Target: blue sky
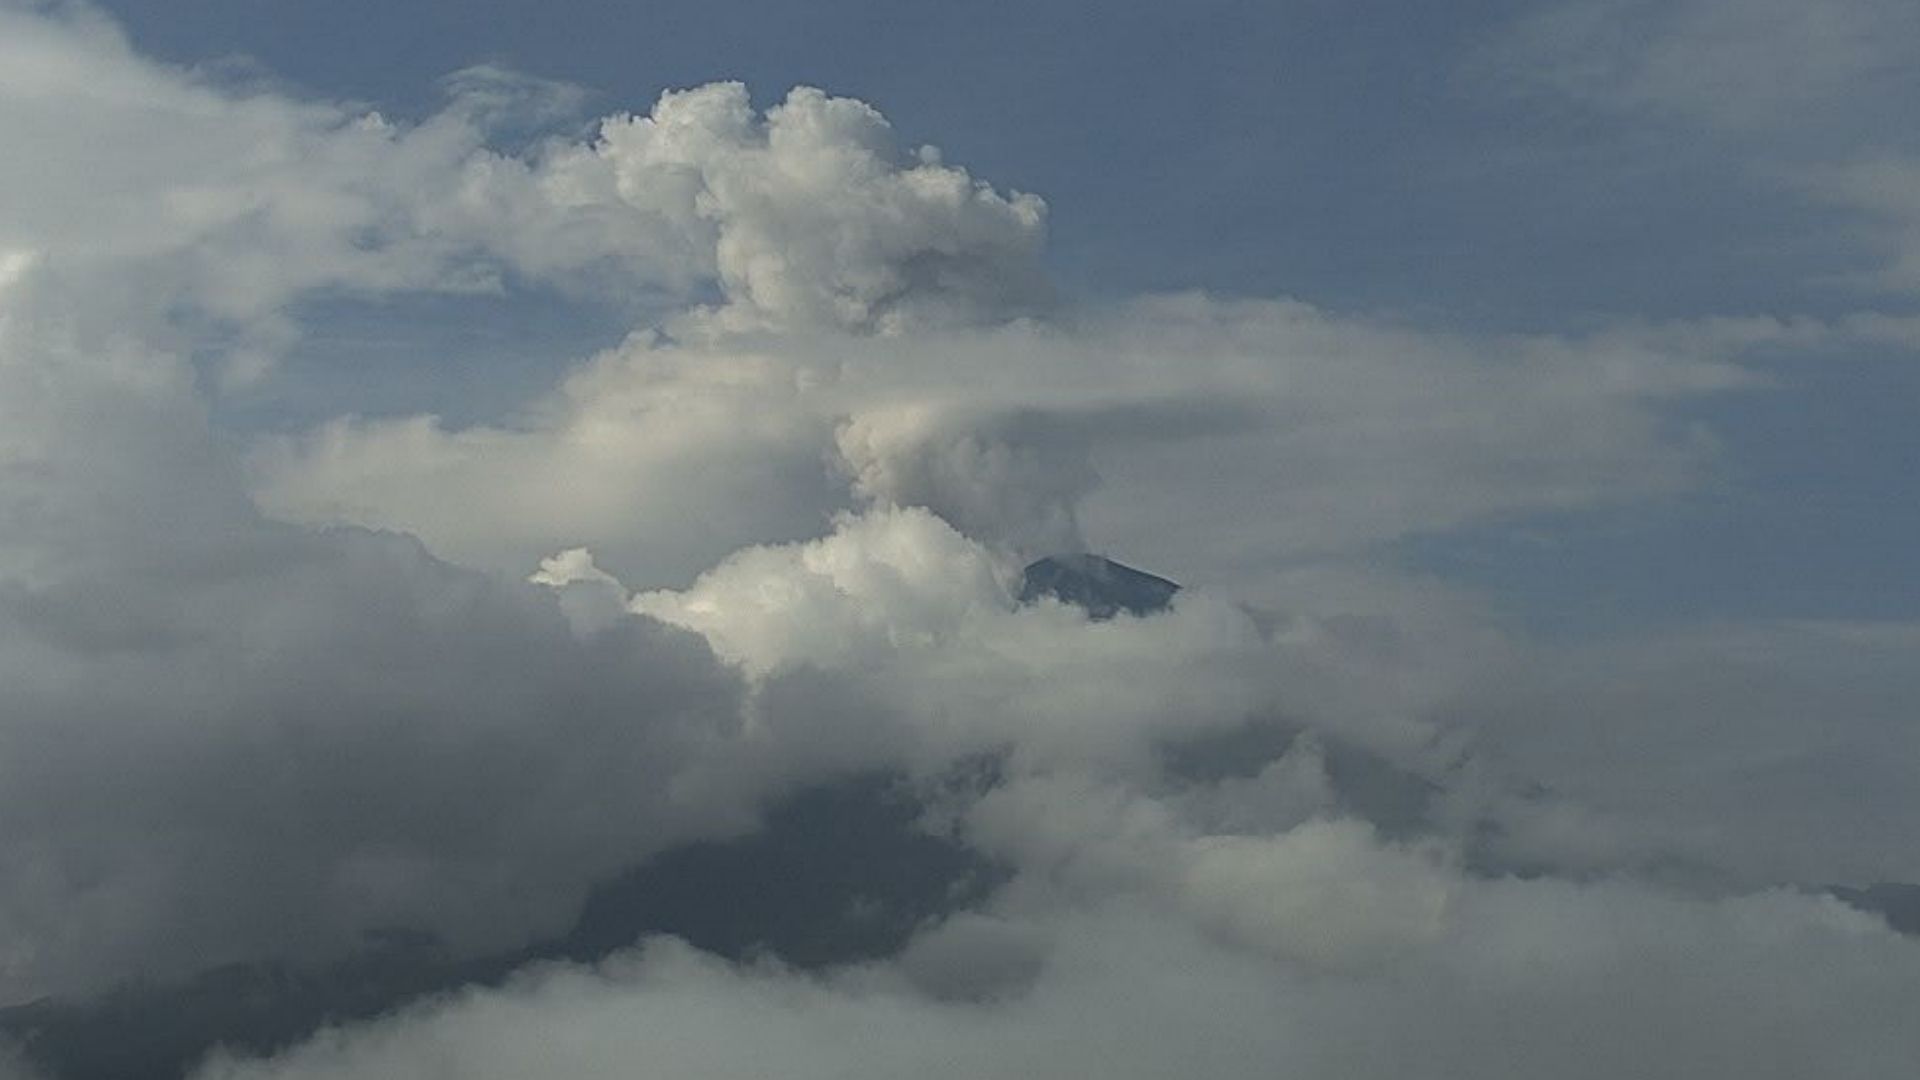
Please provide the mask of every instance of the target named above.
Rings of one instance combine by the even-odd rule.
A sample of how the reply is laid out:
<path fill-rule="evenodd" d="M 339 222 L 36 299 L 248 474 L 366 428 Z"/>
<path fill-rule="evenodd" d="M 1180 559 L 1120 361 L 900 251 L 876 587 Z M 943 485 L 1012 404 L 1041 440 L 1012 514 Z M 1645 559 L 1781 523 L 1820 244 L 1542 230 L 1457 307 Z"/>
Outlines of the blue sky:
<path fill-rule="evenodd" d="M 1920 999 L 1920 941 L 1831 888 L 1920 882 L 1920 500 L 1919 8 L 1909 0 L 1577 0 L 1238 4 L 0 0 L 0 1006 L 54 997 L 103 1025 L 99 996 L 121 986 L 350 965 L 397 941 L 441 946 L 372 958 L 448 995 L 261 1057 L 176 1065 L 194 1080 L 795 1075 L 1606 1078 L 1905 1075 L 1920 1034 L 1891 1003 Z M 990 889 L 912 882 L 963 907 L 908 914 L 899 949 L 854 967 L 788 971 L 660 938 L 462 989 L 471 974 L 561 954 L 598 888 L 678 850 L 751 838 L 797 796 L 879 779 L 949 851 L 1002 869 Z M 1089 550 L 1182 584 L 1165 609 L 1101 619 L 1071 603 L 1019 600 L 1025 566 Z M 59 1074 L 34 1014 L 0 1010 L 0 1080 Z M 865 894 L 827 898 L 855 922 L 874 913 Z"/>
<path fill-rule="evenodd" d="M 1706 311 L 1817 313 L 1848 309 L 1850 297 L 1818 280 L 1862 268 L 1862 252 L 1832 237 L 1845 215 L 1821 213 L 1745 169 L 1746 147 L 1705 144 L 1683 128 L 1625 120 L 1502 77 L 1489 54 L 1517 18 L 1540 6 L 1511 2 L 1342 4 L 1335 2 L 1190 4 L 779 2 L 302 4 L 292 0 L 162 3 L 108 3 L 146 50 L 182 63 L 235 60 L 320 95 L 364 100 L 406 117 L 435 109 L 442 75 L 481 61 L 577 83 L 593 92 L 592 112 L 645 107 L 662 89 L 743 79 L 765 103 L 804 83 L 879 104 L 907 140 L 934 142 L 984 177 L 1047 196 L 1054 207 L 1051 255 L 1072 280 L 1095 293 L 1196 287 L 1243 295 L 1291 294 L 1322 303 L 1526 329 L 1606 316 L 1683 317 Z"/>
<path fill-rule="evenodd" d="M 585 115 L 646 107 L 662 90 L 737 77 L 765 104 L 803 83 L 876 103 L 907 143 L 929 142 L 992 183 L 1040 194 L 1050 203 L 1048 264 L 1065 288 L 1088 300 L 1194 288 L 1222 296 L 1292 296 L 1336 311 L 1423 326 L 1497 332 L 1583 332 L 1621 322 L 1756 316 L 1807 318 L 1914 311 L 1912 294 L 1865 281 L 1886 261 L 1882 221 L 1863 209 L 1813 197 L 1793 171 L 1906 148 L 1900 96 L 1881 93 L 1870 64 L 1849 71 L 1850 52 L 1806 57 L 1835 70 L 1783 74 L 1778 122 L 1704 118 L 1690 88 L 1623 104 L 1623 85 L 1563 87 L 1535 69 L 1572 61 L 1515 44 L 1550 9 L 1522 3 L 1198 3 L 1194 4 L 648 3 L 111 2 L 143 50 L 420 119 L 442 107 L 444 75 L 482 61 L 587 89 Z M 1562 632 L 1675 620 L 1765 616 L 1907 618 L 1920 614 L 1920 589 L 1909 554 L 1920 541 L 1920 450 L 1910 424 L 1918 384 L 1907 347 L 1845 344 L 1763 357 L 1768 387 L 1716 400 L 1688 414 L 1722 440 L 1725 458 L 1705 488 L 1600 516 L 1557 514 L 1407 541 L 1399 552 L 1411 564 L 1490 588 L 1518 615 Z M 303 345 L 322 388 L 253 402 L 251 422 L 310 420 L 338 411 L 432 411 L 467 421 L 495 415 L 534 394 L 564 361 L 618 339 L 627 317 L 533 293 L 502 303 L 405 299 L 329 307 Z M 1648 5 L 1619 5 L 1621 35 L 1653 50 L 1663 24 Z M 1733 96 L 1778 60 L 1764 40 L 1723 92 Z"/>

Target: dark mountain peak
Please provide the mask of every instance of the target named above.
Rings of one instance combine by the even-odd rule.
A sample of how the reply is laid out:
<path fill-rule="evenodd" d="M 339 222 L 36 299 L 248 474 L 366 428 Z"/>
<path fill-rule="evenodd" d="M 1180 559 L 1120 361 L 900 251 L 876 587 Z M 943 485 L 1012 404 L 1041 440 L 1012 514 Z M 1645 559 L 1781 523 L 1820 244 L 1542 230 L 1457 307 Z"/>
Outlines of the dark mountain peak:
<path fill-rule="evenodd" d="M 1074 553 L 1048 556 L 1025 567 L 1018 600 L 1025 605 L 1046 596 L 1085 608 L 1094 619 L 1107 619 L 1123 612 L 1139 617 L 1166 610 L 1179 585 L 1096 554 Z"/>

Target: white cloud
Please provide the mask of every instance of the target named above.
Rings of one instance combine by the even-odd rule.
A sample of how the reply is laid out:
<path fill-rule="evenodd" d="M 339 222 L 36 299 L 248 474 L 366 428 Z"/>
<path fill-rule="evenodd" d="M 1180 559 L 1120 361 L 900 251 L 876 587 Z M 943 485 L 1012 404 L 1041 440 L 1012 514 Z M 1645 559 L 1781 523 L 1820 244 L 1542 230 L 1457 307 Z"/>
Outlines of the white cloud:
<path fill-rule="evenodd" d="M 652 592 L 635 597 L 633 610 L 706 634 L 718 654 L 758 675 L 803 663 L 838 667 L 890 647 L 941 647 L 959 634 L 968 621 L 1011 610 L 1012 600 L 990 555 L 927 512 L 893 510 L 841 521 L 832 538 L 784 548 L 754 548 L 736 554 L 700 578 L 686 593 Z"/>
<path fill-rule="evenodd" d="M 766 712 L 763 753 L 775 761 L 850 745 L 927 770 L 980 751 L 1011 749 L 1015 773 L 1090 770 L 1125 784 L 1159 783 L 1154 748 L 1251 723 L 1314 731 L 1370 749 L 1436 788 L 1429 826 L 1498 865 L 1657 875 L 1715 889 L 1920 878 L 1903 838 L 1920 809 L 1911 805 L 1913 751 L 1900 705 L 1914 697 L 1911 628 L 1901 624 L 1731 624 L 1622 643 L 1547 647 L 1514 640 L 1475 605 L 1410 584 L 1306 573 L 1271 581 L 1281 615 L 1249 615 L 1209 589 L 1185 591 L 1169 614 L 1090 625 L 1072 608 L 1011 609 L 1007 564 L 925 512 L 888 510 L 841 520 L 833 535 L 811 543 L 742 551 L 684 590 L 640 593 L 633 609 L 700 633 L 765 692 L 791 673 L 824 672 L 844 678 L 844 704 L 811 714 Z M 1220 779 L 1188 808 L 1205 830 L 1227 820 L 1281 829 L 1343 805 L 1306 743 L 1261 773 L 1263 789 Z M 1061 816 L 1059 811 L 1014 814 L 1018 822 Z"/>
<path fill-rule="evenodd" d="M 1480 69 L 1515 85 L 1537 89 L 1640 125 L 1651 121 L 1690 147 L 1706 136 L 1736 167 L 1769 184 L 1782 186 L 1818 206 L 1849 211 L 1850 217 L 1829 215 L 1824 229 L 1848 231 L 1863 267 L 1849 276 L 1853 284 L 1911 295 L 1920 281 L 1920 207 L 1913 196 L 1917 148 L 1906 119 L 1911 70 L 1920 60 L 1920 9 L 1902 0 L 1686 0 L 1654 4 L 1645 0 L 1606 0 L 1549 6 L 1519 18 L 1481 56 Z"/>
<path fill-rule="evenodd" d="M 1725 875 L 1739 886 L 1771 881 L 1860 882 L 1920 879 L 1920 864 L 1904 840 L 1920 815 L 1909 764 L 1920 759 L 1910 707 L 1920 696 L 1920 629 L 1910 623 L 1741 623 L 1702 627 L 1566 650 L 1542 650 L 1503 679 L 1470 692 L 1465 707 L 1480 714 L 1483 746 L 1505 771 L 1551 787 L 1555 799 L 1508 806 L 1501 814 L 1513 831 L 1506 844 L 1513 859 L 1573 867 L 1588 861 L 1614 867 L 1676 862 Z"/>
<path fill-rule="evenodd" d="M 448 112 L 408 127 L 343 107 L 233 91 L 137 57 L 112 27 L 82 8 L 31 10 L 0 9 L 0 142 L 37 149 L 0 163 L 0 709 L 0 847 L 11 870 L 0 890 L 0 999 L 95 989 L 116 978 L 177 974 L 228 960 L 328 957 L 384 925 L 420 926 L 462 951 L 510 944 L 564 925 L 591 884 L 670 842 L 747 828 L 761 800 L 859 755 L 844 750 L 733 771 L 727 757 L 755 758 L 743 685 L 695 637 L 614 610 L 613 617 L 439 563 L 404 535 L 289 528 L 260 518 L 210 417 L 201 353 L 219 339 L 286 344 L 292 300 L 317 292 L 492 288 L 503 271 L 555 277 L 619 256 L 604 272 L 664 287 L 718 278 L 729 304 L 699 320 L 772 326 L 822 319 L 866 330 L 902 330 L 920 319 L 994 318 L 992 289 L 1019 284 L 1039 234 L 1038 202 L 1003 198 L 925 156 L 903 158 L 871 109 L 803 90 L 762 120 L 732 85 L 669 96 L 652 117 L 612 120 L 596 145 L 551 145 L 522 160 L 485 149 L 483 136 L 517 107 L 552 112 L 567 95 L 488 72 L 460 77 Z M 679 382 L 676 400 L 628 392 L 628 414 L 583 382 L 604 420 L 582 443 L 655 440 L 662 466 L 697 484 L 707 453 L 663 424 L 762 431 L 734 454 L 758 472 L 716 494 L 754 525 L 732 533 L 710 513 L 681 554 L 694 569 L 748 540 L 775 537 L 764 502 L 786 500 L 797 528 L 816 532 L 827 513 L 782 447 L 830 445 L 829 426 L 766 404 L 752 359 L 673 370 L 688 354 L 662 350 L 661 382 Z M 536 483 L 592 481 L 593 467 L 566 457 L 526 464 Z M 813 196 L 855 181 L 868 187 L 833 207 Z M 764 244 L 791 251 L 785 272 L 767 262 Z M 495 196 L 526 214 L 483 215 Z"/>
<path fill-rule="evenodd" d="M 1717 905 L 1681 902 L 1614 885 L 1582 890 L 1551 884 L 1472 885 L 1438 937 L 1392 968 L 1375 974 L 1330 976 L 1223 945 L 1178 922 L 1122 903 L 1054 914 L 1025 926 L 1024 939 L 1044 942 L 1030 984 L 977 1002 L 926 996 L 883 967 L 817 980 L 775 971 L 731 968 L 665 941 L 594 970 L 533 971 L 503 990 L 476 992 L 358 1029 L 331 1032 L 273 1062 L 212 1064 L 203 1080 L 321 1080 L 443 1072 L 478 1078 L 539 1074 L 591 1079 L 640 1073 L 695 1077 L 887 1077 L 1167 1076 L 1520 1077 L 1614 1078 L 1878 1077 L 1901 1069 L 1920 1048 L 1892 1005 L 1920 989 L 1920 952 L 1832 904 L 1776 895 Z"/>
<path fill-rule="evenodd" d="M 0 248 L 43 251 L 107 319 L 158 318 L 180 303 L 233 326 L 244 347 L 268 353 L 285 344 L 284 304 L 316 288 L 371 295 L 398 290 L 496 291 L 515 276 L 615 297 L 653 290 L 681 299 L 712 285 L 724 301 L 701 317 L 727 325 L 786 329 L 823 326 L 886 331 L 932 322 L 989 321 L 1049 306 L 1037 260 L 1045 207 L 1030 195 L 1003 196 L 926 150 L 908 153 L 870 106 L 801 87 L 761 117 L 737 83 L 665 93 L 649 115 L 607 117 L 592 140 L 540 139 L 523 155 L 490 150 L 485 141 L 498 128 L 549 122 L 579 105 L 576 89 L 491 68 L 471 68 L 448 79 L 449 107 L 418 124 L 402 125 L 356 107 L 227 90 L 193 72 L 159 66 L 135 54 L 116 29 L 81 6 L 45 11 L 0 9 L 0 144 L 34 149 L 0 157 Z"/>
<path fill-rule="evenodd" d="M 763 689 L 807 672 L 834 672 L 859 691 L 836 724 L 877 723 L 887 737 L 864 736 L 897 759 L 927 770 L 986 751 L 1012 750 L 1017 768 L 1098 767 L 1137 777 L 1151 770 L 1157 744 L 1300 713 L 1342 736 L 1412 760 L 1425 750 L 1435 731 L 1371 669 L 1359 679 L 1333 672 L 1323 654 L 1353 647 L 1344 628 L 1309 617 L 1289 618 L 1281 628 L 1265 628 L 1226 595 L 1196 588 L 1183 592 L 1166 614 L 1093 623 L 1080 608 L 1051 602 L 1015 609 L 1010 596 L 1013 566 L 923 510 L 886 509 L 840 520 L 831 536 L 809 543 L 748 549 L 728 559 L 684 590 L 642 592 L 633 599 L 634 611 L 698 632 Z M 764 733 L 795 751 L 821 740 L 823 731 L 804 727 Z M 858 745 L 862 739 L 841 737 L 826 742 Z"/>
<path fill-rule="evenodd" d="M 438 932 L 459 952 L 508 944 L 565 927 L 591 884 L 668 843 L 746 828 L 758 794 L 677 789 L 672 781 L 686 762 L 723 749 L 739 725 L 740 689 L 698 642 L 640 621 L 581 643 L 549 603 L 434 562 L 406 538 L 352 533 L 308 536 L 228 521 L 221 544 L 54 582 L 0 585 L 0 853 L 12 869 L 0 889 L 0 997 L 83 991 L 132 975 L 178 975 L 212 963 L 253 958 L 319 959 L 358 947 L 365 931 L 398 924 Z"/>
<path fill-rule="evenodd" d="M 1211 834 L 1188 820 L 1178 807 L 1084 775 L 1052 774 L 1019 779 L 986 795 L 968 816 L 969 836 L 985 850 L 1008 860 L 1025 875 L 1013 885 L 1014 905 L 1036 890 L 1061 890 L 1079 902 L 1095 904 L 1119 895 L 1146 898 L 1222 941 L 1307 968 L 1328 971 L 1370 970 L 1439 936 L 1455 886 L 1440 850 L 1381 846 L 1367 823 L 1349 818 L 1315 817 L 1281 828 Z"/>
<path fill-rule="evenodd" d="M 963 532 L 1011 544 L 1016 550 L 1034 555 L 1082 550 L 1086 545 L 1077 521 L 1077 505 L 1098 483 L 1084 434 L 1041 413 L 995 412 L 972 418 L 930 400 L 856 413 L 836 426 L 834 452 L 852 478 L 852 494 L 866 502 L 930 508 Z"/>
<path fill-rule="evenodd" d="M 592 360 L 514 424 L 449 430 L 428 417 L 344 422 L 263 447 L 254 459 L 255 495 L 269 512 L 301 521 L 349 521 L 416 532 L 444 556 L 518 575 L 552 550 L 583 544 L 631 584 L 677 583 L 729 549 L 761 539 L 794 539 L 816 532 L 827 514 L 858 502 L 929 506 L 974 537 L 1028 555 L 1080 543 L 1121 553 L 1188 580 L 1244 579 L 1295 560 L 1528 512 L 1577 509 L 1682 490 L 1699 481 L 1714 451 L 1710 437 L 1667 415 L 1686 400 L 1751 384 L 1733 357 L 1794 330 L 1777 323 L 1631 329 L 1580 338 L 1462 338 L 1346 321 L 1298 304 L 1164 297 L 1080 315 L 1070 327 L 1022 322 L 989 329 L 895 337 L 701 335 L 673 344 L 642 336 Z"/>
<path fill-rule="evenodd" d="M 872 107 L 803 88 L 763 114 L 734 83 L 665 94 L 651 111 L 506 154 L 488 140 L 577 108 L 574 90 L 483 68 L 457 75 L 443 113 L 403 125 L 345 106 L 234 92 L 141 58 L 94 16 L 0 8 L 0 144 L 40 150 L 0 159 L 0 860 L 0 998 L 76 990 L 233 959 L 338 954 L 383 925 L 426 927 L 465 951 L 518 942 L 566 922 L 592 883 L 672 843 L 746 829 L 769 798 L 864 767 L 937 778 L 954 763 L 993 760 L 1000 785 L 941 803 L 966 840 L 1014 871 L 991 905 L 927 933 L 902 958 L 817 979 L 725 966 L 674 947 L 464 993 L 220 1076 L 765 1074 L 1658 1076 L 1883 1075 L 1915 1055 L 1910 1026 L 1885 1004 L 1915 996 L 1920 958 L 1869 918 L 1796 894 L 1689 900 L 1628 881 L 1485 881 L 1461 873 L 1482 824 L 1507 828 L 1505 856 L 1563 870 L 1632 873 L 1666 852 L 1702 860 L 1737 885 L 1860 874 L 1911 875 L 1910 629 L 1779 626 L 1584 652 L 1517 643 L 1471 595 L 1373 565 L 1367 555 L 1409 535 L 1674 494 L 1711 475 L 1716 446 L 1687 403 L 1756 385 L 1746 352 L 1852 336 L 1911 341 L 1901 320 L 1703 320 L 1567 336 L 1446 334 L 1272 301 L 1169 296 L 1063 309 L 1039 271 L 1044 208 L 899 144 Z M 667 293 L 686 310 L 583 363 L 550 393 L 495 422 L 343 417 L 236 455 L 215 420 L 205 353 L 237 338 L 226 374 L 267 379 L 304 296 L 516 288 L 528 281 L 583 291 Z M 1084 542 L 1189 583 L 1167 613 L 1100 621 L 1059 602 L 1015 607 L 1013 581 L 1026 555 Z M 1367 822 L 1341 762 L 1357 760 L 1439 804 L 1431 821 Z M 1170 765 L 1173 748 L 1250 733 L 1268 740 L 1217 776 Z M 1873 790 L 1857 803 L 1830 793 L 1835 776 Z M 1538 778 L 1563 791 L 1545 802 L 1513 794 Z"/>

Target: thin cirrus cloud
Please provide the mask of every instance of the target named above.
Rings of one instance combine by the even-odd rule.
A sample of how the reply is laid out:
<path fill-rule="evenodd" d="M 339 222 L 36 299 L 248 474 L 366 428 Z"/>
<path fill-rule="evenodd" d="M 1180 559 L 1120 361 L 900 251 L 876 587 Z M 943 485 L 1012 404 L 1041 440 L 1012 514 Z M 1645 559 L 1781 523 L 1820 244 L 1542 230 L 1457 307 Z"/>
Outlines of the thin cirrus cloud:
<path fill-rule="evenodd" d="M 1654 138 L 1677 146 L 1704 137 L 1723 148 L 1739 174 L 1792 193 L 1815 208 L 1837 209 L 1826 229 L 1845 229 L 1855 240 L 1848 277 L 1855 286 L 1911 296 L 1916 284 L 1916 241 L 1920 227 L 1912 192 L 1917 147 L 1901 122 L 1911 67 L 1920 55 L 1920 13 L 1897 0 L 1838 0 L 1817 4 L 1696 0 L 1666 5 L 1614 0 L 1608 3 L 1549 5 L 1517 21 L 1483 51 L 1479 67 L 1498 82 L 1546 94 L 1614 118 L 1666 128 Z"/>
<path fill-rule="evenodd" d="M 761 111 L 737 83 L 706 84 L 569 134 L 573 90 L 481 66 L 449 80 L 450 105 L 413 123 L 151 62 L 89 7 L 0 6 L 0 144 L 36 147 L 0 167 L 0 999 L 95 996 L 129 977 L 168 980 L 227 964 L 324 964 L 397 927 L 433 935 L 455 956 L 500 955 L 566 928 L 595 885 L 676 846 L 745 835 L 781 797 L 861 774 L 895 775 L 927 798 L 927 823 L 1004 873 L 986 898 L 922 925 L 898 954 L 817 972 L 722 959 L 661 939 L 586 964 L 548 963 L 257 1057 L 222 1051 L 195 1074 L 209 1079 L 457 1075 L 1167 1075 L 1720 1076 L 1889 1075 L 1920 1052 L 1897 1007 L 1920 991 L 1920 951 L 1878 919 L 1817 893 L 1828 883 L 1910 879 L 1912 630 L 1832 622 L 1688 627 L 1626 643 L 1534 641 L 1468 587 L 1397 567 L 1390 546 L 1409 537 L 1656 500 L 1711 485 L 1727 462 L 1701 407 L 1766 388 L 1755 353 L 1912 336 L 1899 316 L 1707 319 L 1508 335 L 1447 332 L 1285 300 L 1169 295 L 1078 306 L 1046 279 L 1044 206 L 901 141 L 874 107 L 803 87 Z M 507 414 L 464 424 L 380 407 L 289 432 L 227 427 L 224 396 L 273 381 L 315 297 L 498 296 L 549 289 L 584 305 L 645 291 L 673 306 Z M 1165 612 L 1103 620 L 1061 602 L 1015 603 L 1024 559 L 1079 548 L 1114 550 L 1188 584 Z"/>

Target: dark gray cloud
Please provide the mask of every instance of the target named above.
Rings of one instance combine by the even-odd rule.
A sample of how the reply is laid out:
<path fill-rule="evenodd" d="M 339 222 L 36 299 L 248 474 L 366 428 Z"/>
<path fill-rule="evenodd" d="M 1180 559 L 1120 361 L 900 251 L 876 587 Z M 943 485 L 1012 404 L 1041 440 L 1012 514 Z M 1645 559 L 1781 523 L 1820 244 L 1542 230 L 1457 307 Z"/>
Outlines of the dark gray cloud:
<path fill-rule="evenodd" d="M 900 142 L 874 107 L 802 87 L 761 111 L 738 83 L 700 85 L 568 134 L 576 90 L 486 67 L 453 76 L 446 108 L 413 123 L 150 63 L 87 7 L 0 5 L 0 145 L 0 236 L 0 1001 L 67 995 L 9 1018 L 112 1015 L 82 1000 L 128 976 L 253 993 L 272 970 L 309 989 L 398 956 L 397 990 L 283 1053 L 211 1060 L 205 1078 L 409 1075 L 995 1075 L 1882 1076 L 1920 1052 L 1898 1008 L 1920 991 L 1920 950 L 1824 888 L 1920 877 L 1911 855 L 1913 627 L 1830 622 L 1699 627 L 1622 642 L 1541 644 L 1461 586 L 1411 574 L 1383 554 L 1405 538 L 1685 495 L 1726 467 L 1704 407 L 1763 385 L 1752 355 L 1848 342 L 1911 347 L 1902 315 L 1624 321 L 1559 333 L 1467 334 L 1271 299 L 1154 296 L 1073 307 L 1041 270 L 1045 206 Z M 220 404 L 272 380 L 310 297 L 507 294 L 529 287 L 581 298 L 642 291 L 676 307 L 508 415 L 457 423 L 369 408 L 291 433 L 227 429 Z M 1667 19 L 1555 92 L 1743 131 L 1671 51 L 1735 63 L 1777 46 L 1711 3 Z M 1162 608 L 1114 614 L 1017 594 L 1024 560 L 1064 548 L 1097 548 L 1188 585 Z M 1840 93 L 1814 69 L 1878 71 L 1874 35 L 1842 24 L 1776 90 L 1798 102 Z M 794 807 L 868 775 L 891 776 L 911 798 L 863 802 L 793 841 Z M 1563 13 L 1520 34 L 1532 54 L 1595 28 Z M 1899 163 L 1851 191 L 1898 209 Z M 377 1015 L 411 991 L 454 991 Z"/>
<path fill-rule="evenodd" d="M 5 642 L 4 790 L 7 980 L 14 993 L 81 989 L 133 973 L 178 973 L 211 962 L 261 956 L 309 959 L 356 946 L 364 932 L 391 925 L 428 928 L 462 949 L 504 943 L 563 923 L 593 881 L 676 838 L 745 825 L 750 807 L 672 790 L 675 764 L 729 736 L 740 690 L 697 640 L 637 621 L 582 643 L 549 601 L 436 562 L 407 537 L 346 531 L 309 536 L 266 527 L 191 564 L 182 560 L 57 584 L 0 586 L 0 640 Z"/>
<path fill-rule="evenodd" d="M 413 1011 L 357 1032 L 328 1035 L 271 1065 L 217 1064 L 201 1075 L 222 1078 L 345 1078 L 446 1069 L 477 1077 L 556 1073 L 587 1078 L 630 1075 L 637 1066 L 699 1078 L 752 1076 L 772 1066 L 791 1076 L 1011 1077 L 1041 1075 L 1163 1076 L 1181 1070 L 1219 1077 L 1270 1076 L 1277 1069 L 1309 1076 L 1574 1077 L 1792 1077 L 1806 1073 L 1870 1076 L 1912 1060 L 1914 1041 L 1884 1017 L 1915 990 L 1910 960 L 1845 913 L 1768 897 L 1722 906 L 1682 904 L 1621 889 L 1507 884 L 1462 899 L 1446 935 L 1403 960 L 1394 977 L 1334 977 L 1280 968 L 1130 905 L 1110 905 L 1041 922 L 954 927 L 982 952 L 1039 947 L 1045 960 L 1035 981 L 978 1002 L 941 1000 L 887 969 L 858 969 L 824 982 L 771 969 L 729 967 L 667 941 L 593 969 L 533 970 L 505 989 Z"/>

